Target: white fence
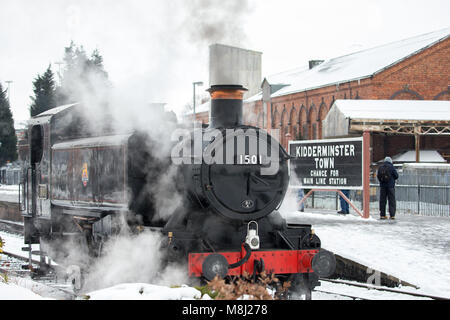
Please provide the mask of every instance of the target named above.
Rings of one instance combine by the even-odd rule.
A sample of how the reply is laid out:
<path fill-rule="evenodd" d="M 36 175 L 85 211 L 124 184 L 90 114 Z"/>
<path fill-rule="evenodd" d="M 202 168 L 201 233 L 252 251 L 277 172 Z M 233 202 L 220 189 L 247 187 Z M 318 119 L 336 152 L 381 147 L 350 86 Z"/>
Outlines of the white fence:
<path fill-rule="evenodd" d="M 450 173 L 438 175 L 400 175 L 395 188 L 396 200 L 396 212 L 404 214 L 414 214 L 428 216 L 433 216 L 450 217 Z M 311 208 L 335 210 L 340 210 L 339 197 L 336 192 L 316 192 L 306 200 L 306 206 Z M 370 201 L 370 209 L 371 215 L 375 215 L 379 214 L 379 186 L 374 180 L 371 184 Z M 362 209 L 362 191 L 356 190 L 350 191 L 350 199 L 357 207 Z"/>

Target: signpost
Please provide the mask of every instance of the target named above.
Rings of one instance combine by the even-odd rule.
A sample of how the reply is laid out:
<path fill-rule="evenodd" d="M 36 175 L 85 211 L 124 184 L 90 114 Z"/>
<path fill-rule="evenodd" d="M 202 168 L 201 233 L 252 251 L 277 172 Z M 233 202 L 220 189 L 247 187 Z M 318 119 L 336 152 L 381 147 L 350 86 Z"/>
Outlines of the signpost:
<path fill-rule="evenodd" d="M 301 202 L 305 201 L 307 197 L 315 191 L 335 191 L 339 193 L 359 215 L 369 218 L 369 182 L 370 167 L 369 154 L 370 133 L 365 133 L 363 137 L 351 138 L 316 140 L 294 141 L 289 141 L 289 154 L 293 157 L 290 161 L 290 170 L 292 187 L 311 189 Z M 363 190 L 364 200 L 364 215 L 360 212 L 340 190 Z"/>

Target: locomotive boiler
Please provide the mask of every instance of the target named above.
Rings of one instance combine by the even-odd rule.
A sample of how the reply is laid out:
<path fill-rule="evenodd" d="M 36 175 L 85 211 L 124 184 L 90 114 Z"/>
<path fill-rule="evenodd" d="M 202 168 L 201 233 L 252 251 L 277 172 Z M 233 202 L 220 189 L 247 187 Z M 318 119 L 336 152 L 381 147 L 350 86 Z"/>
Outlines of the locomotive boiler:
<path fill-rule="evenodd" d="M 161 138 L 143 130 L 121 131 L 114 127 L 93 122 L 83 105 L 77 104 L 59 107 L 33 117 L 28 124 L 29 156 L 26 162 L 21 204 L 25 227 L 24 238 L 27 245 L 40 243 L 41 267 L 42 271 L 49 267 L 47 257 L 61 264 L 88 266 L 91 258 L 101 255 L 104 242 L 125 225 L 137 231 L 147 228 L 161 232 L 165 238 L 164 247 L 168 261 L 186 262 L 189 276 L 211 280 L 217 275 L 222 277 L 260 274 L 264 271 L 292 283 L 292 289 L 301 291 L 310 297 L 311 290 L 318 284 L 318 278 L 329 276 L 334 272 L 335 262 L 333 254 L 321 248 L 320 240 L 309 225 L 288 224 L 277 210 L 283 201 L 289 184 L 288 155 L 282 146 L 264 130 L 243 124 L 243 95 L 246 89 L 239 85 L 213 85 L 209 90 L 211 97 L 210 124 L 207 128 L 184 128 L 185 138 L 172 141 L 167 139 L 175 129 L 183 129 L 174 119 L 159 109 L 157 117 L 167 131 L 165 142 L 161 143 Z M 67 243 L 76 243 L 82 250 L 73 255 L 63 249 Z M 164 197 L 173 202 L 168 210 Z"/>

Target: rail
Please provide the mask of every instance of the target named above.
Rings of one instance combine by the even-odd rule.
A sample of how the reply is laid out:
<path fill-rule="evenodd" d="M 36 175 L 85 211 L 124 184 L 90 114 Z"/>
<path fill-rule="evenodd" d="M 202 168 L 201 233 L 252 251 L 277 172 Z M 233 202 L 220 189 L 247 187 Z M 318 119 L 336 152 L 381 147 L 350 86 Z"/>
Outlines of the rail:
<path fill-rule="evenodd" d="M 377 286 L 375 285 L 362 283 L 358 283 L 342 280 L 336 280 L 332 279 L 320 278 L 320 281 L 331 282 L 329 283 L 345 284 L 345 285 L 357 287 L 364 288 L 371 290 L 383 291 L 400 294 L 413 296 L 418 297 L 427 298 L 435 300 L 450 300 L 448 297 L 445 297 L 416 292 L 407 291 L 398 289 L 394 289 L 386 287 Z M 335 294 L 335 293 L 330 292 L 330 293 Z"/>

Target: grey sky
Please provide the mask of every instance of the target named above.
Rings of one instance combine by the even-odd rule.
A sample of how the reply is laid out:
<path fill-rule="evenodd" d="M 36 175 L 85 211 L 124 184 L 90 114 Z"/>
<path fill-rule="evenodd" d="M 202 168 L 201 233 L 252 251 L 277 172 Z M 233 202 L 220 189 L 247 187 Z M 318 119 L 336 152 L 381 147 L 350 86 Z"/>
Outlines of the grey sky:
<path fill-rule="evenodd" d="M 84 47 L 88 53 L 97 47 L 103 56 L 105 67 L 115 87 L 119 87 L 125 95 L 138 96 L 150 102 L 167 102 L 170 109 L 180 110 L 182 105 L 192 99 L 192 81 L 203 81 L 207 90 L 208 76 L 207 68 L 208 45 L 217 42 L 246 48 L 263 52 L 263 75 L 271 74 L 304 65 L 311 59 L 324 59 L 444 28 L 450 26 L 450 0 L 382 0 L 378 1 L 362 0 L 319 0 L 311 1 L 289 0 L 170 0 L 136 0 L 132 1 L 106 0 L 0 0 L 0 82 L 6 87 L 5 81 L 12 80 L 11 91 L 11 101 L 13 114 L 16 121 L 27 119 L 33 79 L 51 63 L 55 72 L 59 69 L 55 62 L 61 61 L 65 47 L 73 40 Z"/>

